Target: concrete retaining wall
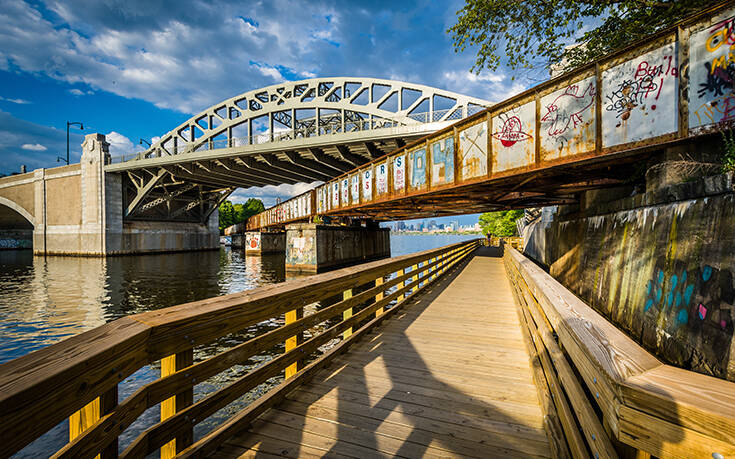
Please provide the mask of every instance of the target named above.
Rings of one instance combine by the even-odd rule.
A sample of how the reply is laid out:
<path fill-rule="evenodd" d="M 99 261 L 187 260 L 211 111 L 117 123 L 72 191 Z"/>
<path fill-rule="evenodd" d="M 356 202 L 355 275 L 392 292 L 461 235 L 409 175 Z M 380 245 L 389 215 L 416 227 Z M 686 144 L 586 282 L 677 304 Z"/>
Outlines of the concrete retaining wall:
<path fill-rule="evenodd" d="M 386 228 L 371 228 L 321 225 L 305 223 L 288 225 L 286 229 L 286 269 L 298 271 L 319 272 L 377 259 L 390 257 L 390 231 Z"/>
<path fill-rule="evenodd" d="M 653 192 L 594 206 L 565 216 L 565 208 L 547 208 L 539 220 L 524 231 L 526 254 L 548 267 L 551 274 L 628 334 L 668 363 L 735 381 L 735 341 L 733 337 L 735 314 L 735 197 L 732 174 L 716 176 L 663 188 Z"/>

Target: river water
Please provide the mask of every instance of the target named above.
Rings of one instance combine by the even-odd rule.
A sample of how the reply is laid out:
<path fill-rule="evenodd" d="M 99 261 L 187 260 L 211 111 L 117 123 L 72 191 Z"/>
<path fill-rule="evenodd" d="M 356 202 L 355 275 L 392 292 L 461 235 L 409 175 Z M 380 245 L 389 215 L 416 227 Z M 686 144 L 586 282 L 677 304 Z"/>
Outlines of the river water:
<path fill-rule="evenodd" d="M 127 315 L 255 288 L 261 285 L 283 282 L 293 275 L 285 272 L 283 255 L 256 257 L 246 257 L 242 251 L 223 247 L 219 251 L 99 258 L 61 257 L 34 257 L 30 251 L 0 251 L 0 364 L 68 337 Z M 392 257 L 443 246 L 478 236 L 448 235 L 391 235 Z M 272 353 L 256 357 L 195 387 L 195 401 L 245 373 L 283 350 L 277 347 Z M 195 349 L 195 361 L 199 361 L 280 325 L 274 320 L 223 338 L 213 344 Z M 21 457 L 47 456 L 61 447 L 68 440 L 68 423 L 64 422 L 17 455 Z M 225 408 L 197 426 L 195 436 L 201 436 L 253 399 L 280 381 L 279 376 Z M 119 397 L 121 401 L 142 385 L 159 377 L 159 367 L 152 365 L 140 370 L 120 384 Z M 144 429 L 158 421 L 158 408 L 154 407 L 149 410 L 120 437 L 120 447 L 125 447 Z"/>

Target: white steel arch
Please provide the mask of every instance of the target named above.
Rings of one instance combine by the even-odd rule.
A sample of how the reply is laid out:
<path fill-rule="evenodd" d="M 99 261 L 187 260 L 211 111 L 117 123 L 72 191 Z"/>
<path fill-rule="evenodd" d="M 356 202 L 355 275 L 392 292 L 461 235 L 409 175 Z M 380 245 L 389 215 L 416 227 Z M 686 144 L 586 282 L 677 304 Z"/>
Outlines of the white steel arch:
<path fill-rule="evenodd" d="M 164 135 L 145 152 L 137 155 L 137 159 L 172 155 L 201 150 L 209 150 L 338 133 L 346 133 L 391 127 L 455 120 L 468 116 L 490 105 L 487 101 L 431 87 L 386 79 L 340 77 L 310 79 L 273 85 L 244 93 L 214 105 L 194 116 Z"/>

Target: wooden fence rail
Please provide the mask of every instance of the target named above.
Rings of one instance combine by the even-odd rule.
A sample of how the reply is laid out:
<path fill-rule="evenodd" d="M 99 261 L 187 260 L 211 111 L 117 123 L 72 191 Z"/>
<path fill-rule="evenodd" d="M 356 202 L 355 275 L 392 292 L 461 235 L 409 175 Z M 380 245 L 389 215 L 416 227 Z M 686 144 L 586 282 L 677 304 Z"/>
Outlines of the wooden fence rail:
<path fill-rule="evenodd" d="M 663 457 L 735 457 L 735 383 L 669 366 L 662 363 L 565 288 L 530 260 L 506 244 L 504 255 L 506 267 L 520 306 L 522 320 L 527 326 L 532 343 L 531 358 L 537 358 L 543 371 L 545 390 L 553 396 L 553 410 L 547 410 L 549 438 L 566 443 L 558 447 L 563 451 L 567 446 L 572 457 L 643 457 L 647 454 Z M 562 427 L 563 439 L 553 435 L 555 425 Z"/>
<path fill-rule="evenodd" d="M 141 458 L 160 449 L 162 457 L 203 455 L 211 451 L 226 434 L 244 425 L 280 399 L 284 393 L 304 381 L 368 330 L 393 314 L 406 299 L 425 287 L 479 246 L 479 239 L 413 254 L 369 263 L 252 290 L 125 317 L 9 362 L 0 366 L 0 423 L 3 427 L 0 457 L 10 456 L 64 420 L 70 417 L 70 441 L 53 457 L 118 457 L 118 436 L 149 408 L 161 405 L 161 421 L 141 433 L 119 456 Z M 259 385 L 288 369 L 286 381 L 263 396 L 211 433 L 193 444 L 193 427 Z M 194 402 L 193 386 L 283 342 L 287 343 L 285 352 L 253 369 L 230 384 Z M 286 316 L 284 325 L 244 342 L 208 359 L 194 364 L 192 349 L 265 320 Z M 161 359 L 162 377 L 137 389 L 131 396 L 117 403 L 117 385 L 138 369 Z M 303 316 L 303 306 L 341 294 L 343 300 Z M 341 338 L 340 343 L 303 369 L 302 362 L 330 341 Z M 305 341 L 302 337 L 303 331 L 325 322 L 327 329 Z"/>

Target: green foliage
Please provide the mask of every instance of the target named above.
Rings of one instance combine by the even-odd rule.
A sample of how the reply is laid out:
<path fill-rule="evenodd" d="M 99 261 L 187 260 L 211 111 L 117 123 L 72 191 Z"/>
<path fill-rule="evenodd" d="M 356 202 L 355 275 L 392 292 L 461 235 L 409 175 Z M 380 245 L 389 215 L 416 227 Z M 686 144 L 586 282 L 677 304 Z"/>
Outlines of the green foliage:
<path fill-rule="evenodd" d="M 735 171 L 735 134 L 732 128 L 726 130 L 722 130 L 721 132 L 723 139 L 724 152 L 723 153 L 723 172 L 730 172 Z"/>
<path fill-rule="evenodd" d="M 683 18 L 719 2 L 715 0 L 624 0 L 611 2 L 607 0 L 465 0 L 465 6 L 457 12 L 457 23 L 448 30 L 453 39 L 455 51 L 460 52 L 470 47 L 479 47 L 472 70 L 478 74 L 484 69 L 496 70 L 501 63 L 501 58 L 505 56 L 509 67 L 513 69 L 553 65 L 562 65 L 565 70 L 570 70 L 674 24 Z M 578 43 L 582 46 L 566 46 Z"/>
<path fill-rule="evenodd" d="M 509 210 L 505 211 L 490 212 L 481 214 L 479 218 L 479 223 L 484 236 L 493 235 L 491 236 L 506 237 L 515 236 L 517 232 L 516 221 L 525 215 L 523 210 Z"/>
<path fill-rule="evenodd" d="M 220 233 L 223 233 L 224 229 L 235 224 L 241 223 L 245 221 L 251 216 L 264 211 L 265 207 L 260 199 L 250 198 L 244 204 L 240 203 L 233 204 L 232 202 L 228 200 L 219 205 L 219 227 Z"/>

